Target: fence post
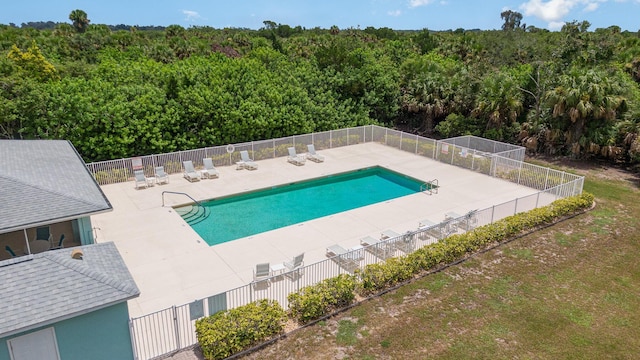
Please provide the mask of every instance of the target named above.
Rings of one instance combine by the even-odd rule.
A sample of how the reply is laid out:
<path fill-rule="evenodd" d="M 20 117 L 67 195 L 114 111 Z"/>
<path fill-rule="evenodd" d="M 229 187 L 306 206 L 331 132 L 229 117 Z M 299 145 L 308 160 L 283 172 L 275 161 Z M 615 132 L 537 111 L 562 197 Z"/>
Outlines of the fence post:
<path fill-rule="evenodd" d="M 492 224 L 494 221 L 495 205 L 492 206 L 491 218 L 490 223 Z"/>
<path fill-rule="evenodd" d="M 419 137 L 420 136 L 416 135 L 416 139 L 415 154 L 418 154 L 418 147 L 419 141 Z"/>
<path fill-rule="evenodd" d="M 516 198 L 515 201 L 514 212 L 514 216 L 517 212 L 518 200 L 520 198 Z"/>
<path fill-rule="evenodd" d="M 172 306 L 172 310 L 174 322 L 175 331 L 176 341 L 176 348 L 175 350 L 181 349 L 180 333 L 178 325 L 178 320 L 177 316 L 176 305 Z"/>
<path fill-rule="evenodd" d="M 437 160 L 436 158 L 437 154 L 438 141 L 434 141 L 434 145 L 433 150 L 432 159 Z"/>
<path fill-rule="evenodd" d="M 452 144 L 451 159 L 451 160 L 450 164 L 453 165 L 454 157 L 456 151 L 456 147 L 457 148 L 455 144 Z"/>
<path fill-rule="evenodd" d="M 545 184 L 543 190 L 547 190 L 549 175 L 549 170 L 551 169 L 547 168 L 545 179 Z"/>
<path fill-rule="evenodd" d="M 471 166 L 471 170 L 476 171 L 474 170 L 475 158 L 476 150 L 474 149 L 468 149 L 470 150 L 470 154 L 469 155 L 471 156 L 472 160 Z"/>
<path fill-rule="evenodd" d="M 540 193 L 542 192 L 538 192 L 537 195 L 535 208 L 538 208 Z"/>
<path fill-rule="evenodd" d="M 126 170 L 127 176 L 127 182 L 130 175 L 133 175 L 133 169 L 131 168 L 132 169 L 127 168 L 125 159 L 122 159 L 122 168 Z M 109 183 L 115 183 L 115 181 L 113 171 L 109 171 L 112 182 Z"/>
<path fill-rule="evenodd" d="M 136 340 L 134 334 L 135 331 L 132 318 L 129 321 L 129 326 L 131 342 L 132 351 L 134 358 L 134 360 L 138 360 L 139 358 L 138 352 L 137 349 Z"/>
<path fill-rule="evenodd" d="M 488 175 L 494 177 L 495 177 L 495 175 L 497 164 L 497 157 L 493 156 L 491 156 L 491 161 L 490 170 Z"/>

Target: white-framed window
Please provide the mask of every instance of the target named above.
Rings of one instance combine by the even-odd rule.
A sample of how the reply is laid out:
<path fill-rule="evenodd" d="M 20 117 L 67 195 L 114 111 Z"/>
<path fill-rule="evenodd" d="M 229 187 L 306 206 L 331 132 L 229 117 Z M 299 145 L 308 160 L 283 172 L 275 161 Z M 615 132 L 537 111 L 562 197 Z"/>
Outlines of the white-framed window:
<path fill-rule="evenodd" d="M 45 360 L 60 360 L 54 328 L 50 327 L 45 329 L 30 333 L 14 338 L 7 340 L 7 344 L 9 351 L 11 360 L 30 360 L 34 359 Z"/>

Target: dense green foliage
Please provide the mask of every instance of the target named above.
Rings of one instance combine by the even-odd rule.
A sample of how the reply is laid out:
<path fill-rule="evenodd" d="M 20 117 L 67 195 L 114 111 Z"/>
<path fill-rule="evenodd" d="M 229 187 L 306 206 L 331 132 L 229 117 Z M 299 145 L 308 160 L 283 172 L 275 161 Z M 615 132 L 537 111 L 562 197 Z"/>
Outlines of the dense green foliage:
<path fill-rule="evenodd" d="M 260 30 L 170 26 L 162 30 L 119 29 L 91 23 L 82 9 L 69 14 L 73 24 L 59 23 L 52 30 L 0 25 L 0 138 L 70 139 L 87 162 L 264 139 L 369 124 L 380 124 L 434 137 L 471 134 L 524 145 L 532 152 L 606 158 L 616 161 L 640 161 L 639 125 L 640 111 L 640 36 L 614 27 L 590 31 L 588 22 L 567 23 L 558 33 L 519 25 L 518 13 L 502 13 L 506 25 L 502 31 L 396 31 L 387 28 L 345 29 L 305 29 L 266 21 Z"/>
<path fill-rule="evenodd" d="M 286 319 L 286 313 L 276 301 L 262 300 L 223 312 L 219 312 L 213 315 L 196 321 L 196 335 L 204 356 L 208 359 L 224 359 L 233 354 L 265 341 L 271 337 L 284 331 L 284 323 Z"/>
<path fill-rule="evenodd" d="M 355 298 L 355 292 L 356 282 L 354 276 L 347 274 L 342 274 L 336 277 L 327 279 L 315 285 L 305 287 L 296 293 L 292 293 L 288 296 L 290 316 L 295 319 L 301 324 L 305 324 L 322 316 L 331 313 L 333 310 L 343 308 L 351 304 Z"/>

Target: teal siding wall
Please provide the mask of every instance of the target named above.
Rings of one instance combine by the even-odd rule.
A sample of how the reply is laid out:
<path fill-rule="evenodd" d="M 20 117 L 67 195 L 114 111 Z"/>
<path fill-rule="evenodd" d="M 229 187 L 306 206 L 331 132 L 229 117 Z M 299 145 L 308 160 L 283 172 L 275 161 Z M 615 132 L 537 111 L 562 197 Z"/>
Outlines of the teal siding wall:
<path fill-rule="evenodd" d="M 8 353 L 7 340 L 9 338 L 0 338 L 0 360 L 9 360 L 10 358 L 9 351 Z"/>
<path fill-rule="evenodd" d="M 97 360 L 133 360 L 131 341 L 129 329 L 129 318 L 127 304 L 124 302 L 107 308 L 47 326 L 42 328 L 54 327 L 59 351 L 61 358 L 65 360 L 84 360 L 88 359 Z M 7 338 L 1 338 L 0 343 L 0 360 L 10 360 L 7 344 Z M 22 333 L 11 337 L 11 338 L 26 334 Z M 39 328 L 28 332 L 40 330 Z"/>
<path fill-rule="evenodd" d="M 90 217 L 83 217 L 85 218 L 80 218 L 72 221 L 72 226 L 74 234 L 74 238 L 79 239 L 82 245 L 86 245 L 95 243 L 95 240 L 93 236 L 93 232 Z"/>

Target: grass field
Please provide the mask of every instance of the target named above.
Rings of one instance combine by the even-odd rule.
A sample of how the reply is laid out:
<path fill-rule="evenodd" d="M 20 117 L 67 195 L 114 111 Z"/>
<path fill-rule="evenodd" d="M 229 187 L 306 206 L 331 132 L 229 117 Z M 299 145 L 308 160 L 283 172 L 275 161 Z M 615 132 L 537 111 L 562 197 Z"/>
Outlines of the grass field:
<path fill-rule="evenodd" d="M 640 195 L 637 178 L 629 182 L 630 175 L 598 168 L 579 171 L 587 176 L 584 190 L 595 194 L 597 204 L 594 210 L 475 256 L 463 263 L 426 277 L 385 295 L 366 302 L 330 319 L 300 330 L 248 357 L 252 359 L 425 359 L 634 359 L 640 356 L 640 263 Z"/>

